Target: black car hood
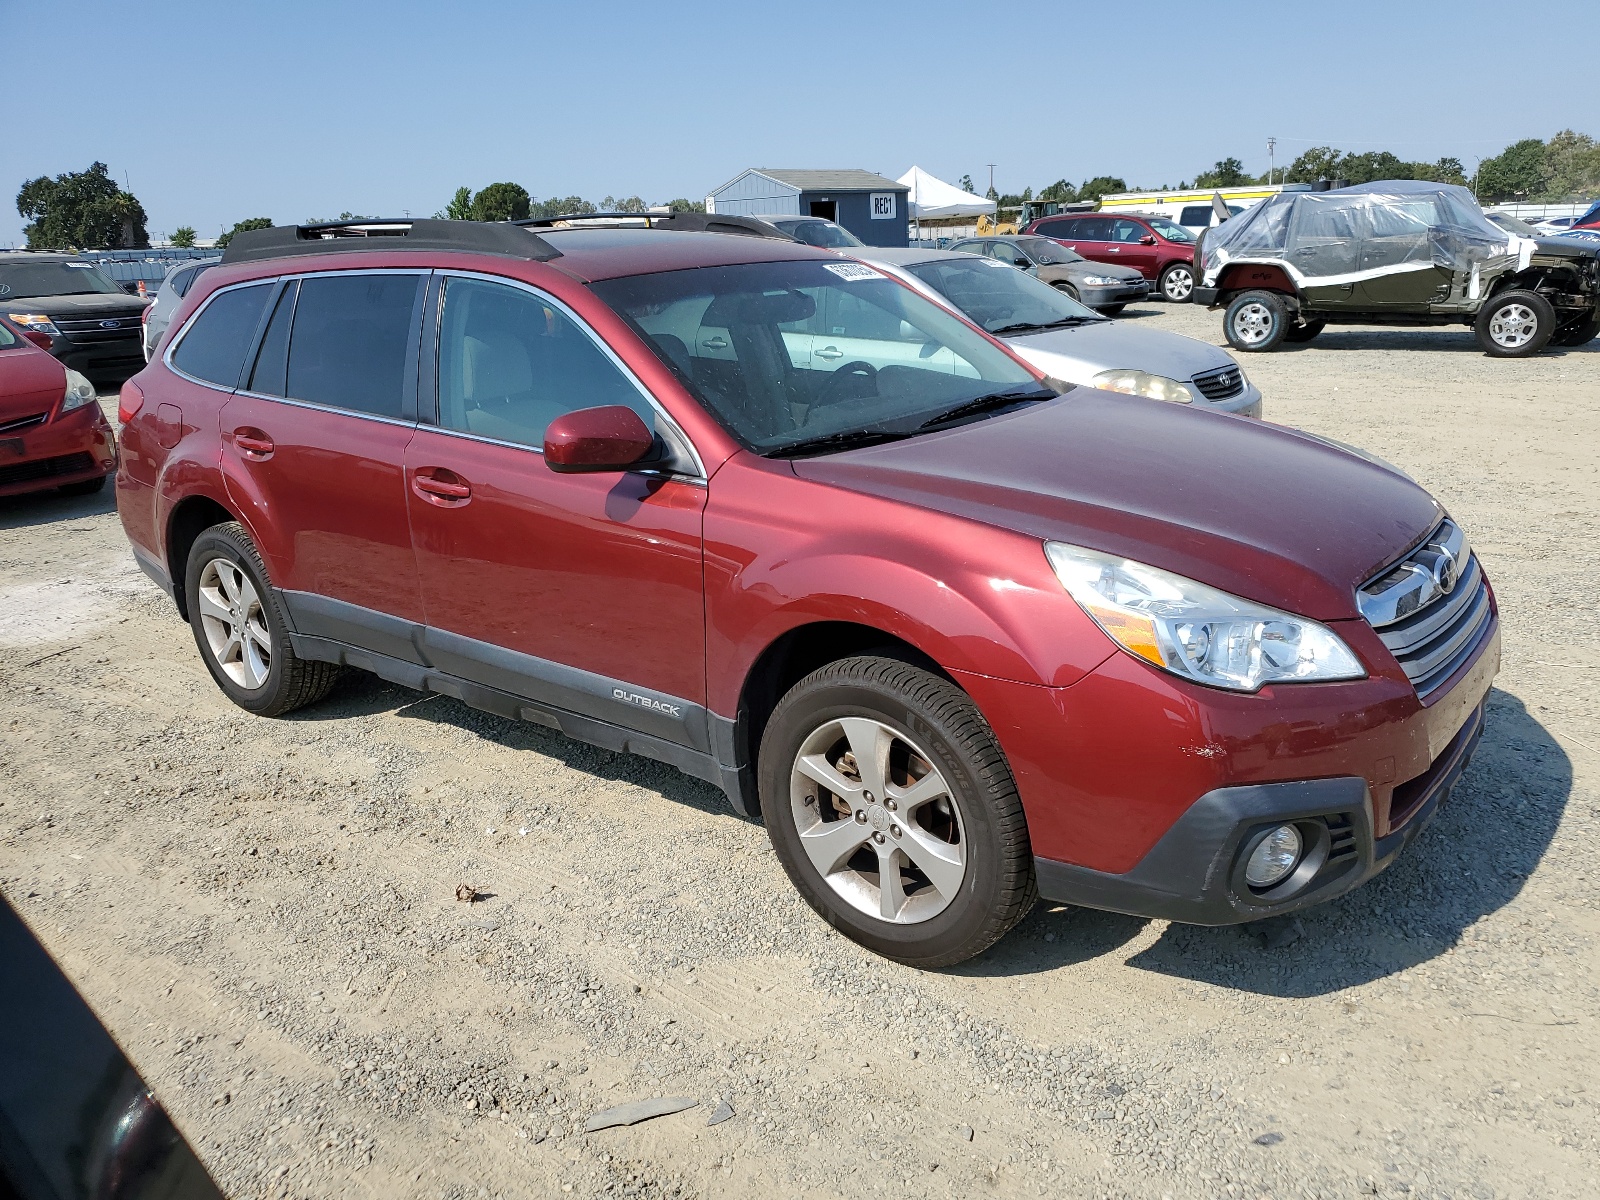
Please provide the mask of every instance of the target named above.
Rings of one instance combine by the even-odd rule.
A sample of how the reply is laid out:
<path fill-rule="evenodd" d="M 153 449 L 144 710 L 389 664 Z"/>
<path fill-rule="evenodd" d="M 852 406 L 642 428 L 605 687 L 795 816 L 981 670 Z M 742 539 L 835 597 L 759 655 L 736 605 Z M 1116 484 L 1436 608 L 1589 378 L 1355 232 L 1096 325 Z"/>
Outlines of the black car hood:
<path fill-rule="evenodd" d="M 1581 238 L 1558 235 L 1534 239 L 1540 255 L 1578 259 L 1589 259 L 1600 258 L 1600 241 L 1593 241 Z"/>
<path fill-rule="evenodd" d="M 1397 471 L 1296 431 L 1266 422 L 1079 387 L 1054 401 L 889 444 L 794 461 L 797 476 L 956 515 L 1043 539 L 1059 540 L 1149 563 L 1266 604 L 1320 620 L 1356 619 L 1355 589 L 1420 542 L 1444 514 L 1431 495 Z"/>
<path fill-rule="evenodd" d="M 138 316 L 149 302 L 136 296 L 114 293 L 93 293 L 34 297 L 21 297 L 10 295 L 0 298 L 0 311 L 40 313 L 51 317 L 80 318 L 102 315 L 113 317 L 124 316 Z"/>

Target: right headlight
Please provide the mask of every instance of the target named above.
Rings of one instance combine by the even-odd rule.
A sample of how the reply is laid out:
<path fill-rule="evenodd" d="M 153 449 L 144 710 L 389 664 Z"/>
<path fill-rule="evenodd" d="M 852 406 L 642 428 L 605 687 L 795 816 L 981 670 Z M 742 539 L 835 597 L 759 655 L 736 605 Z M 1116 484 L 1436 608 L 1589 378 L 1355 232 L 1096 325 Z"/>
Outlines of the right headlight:
<path fill-rule="evenodd" d="M 75 370 L 67 367 L 65 392 L 61 408 L 62 413 L 71 411 L 93 402 L 97 399 L 96 389 L 90 380 Z"/>
<path fill-rule="evenodd" d="M 1114 369 L 1098 373 L 1090 381 L 1091 386 L 1100 389 L 1177 403 L 1192 403 L 1193 396 L 1186 386 L 1180 381 L 1134 369 Z"/>
<path fill-rule="evenodd" d="M 1231 595 L 1185 577 L 1124 558 L 1059 542 L 1046 542 L 1044 550 L 1059 581 L 1086 612 L 1123 649 L 1163 669 L 1202 684 L 1250 693 L 1269 683 L 1327 681 L 1363 678 L 1367 674 L 1347 644 L 1323 624 Z"/>

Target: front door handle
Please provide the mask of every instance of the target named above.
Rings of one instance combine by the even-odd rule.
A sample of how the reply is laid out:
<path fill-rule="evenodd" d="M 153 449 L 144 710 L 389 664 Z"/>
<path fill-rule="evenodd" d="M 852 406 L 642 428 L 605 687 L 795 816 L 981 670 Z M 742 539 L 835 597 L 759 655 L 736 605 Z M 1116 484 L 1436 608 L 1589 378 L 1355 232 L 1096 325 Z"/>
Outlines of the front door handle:
<path fill-rule="evenodd" d="M 718 350 L 726 349 L 730 343 L 726 339 L 720 336 L 713 336 L 702 341 L 702 346 L 709 349 Z"/>
<path fill-rule="evenodd" d="M 832 346 L 828 346 L 817 350 L 813 350 L 813 354 L 817 357 L 830 360 L 844 357 L 845 353 Z"/>
<path fill-rule="evenodd" d="M 413 473 L 412 487 L 415 494 L 423 500 L 440 507 L 460 507 L 469 502 L 473 491 L 467 481 L 448 469 L 440 467 L 423 467 Z"/>
<path fill-rule="evenodd" d="M 252 461 L 265 461 L 270 458 L 275 449 L 275 444 L 269 435 L 259 429 L 252 427 L 241 427 L 233 432 L 233 441 L 243 457 Z"/>

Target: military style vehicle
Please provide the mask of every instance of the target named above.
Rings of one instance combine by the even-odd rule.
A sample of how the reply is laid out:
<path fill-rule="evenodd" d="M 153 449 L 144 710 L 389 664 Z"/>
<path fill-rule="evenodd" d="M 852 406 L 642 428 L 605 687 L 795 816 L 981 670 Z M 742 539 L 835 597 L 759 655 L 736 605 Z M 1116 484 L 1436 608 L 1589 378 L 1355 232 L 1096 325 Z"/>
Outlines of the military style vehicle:
<path fill-rule="evenodd" d="M 1600 334 L 1600 246 L 1566 238 L 1521 238 L 1489 223 L 1471 193 L 1462 187 L 1419 181 L 1383 181 L 1329 191 L 1280 193 L 1204 234 L 1197 255 L 1202 283 L 1194 291 L 1195 302 L 1225 307 L 1224 328 L 1229 344 L 1242 351 L 1268 351 L 1286 342 L 1309 342 L 1328 324 L 1471 325 L 1484 352 L 1496 357 L 1525 357 L 1549 345 L 1578 346 Z"/>

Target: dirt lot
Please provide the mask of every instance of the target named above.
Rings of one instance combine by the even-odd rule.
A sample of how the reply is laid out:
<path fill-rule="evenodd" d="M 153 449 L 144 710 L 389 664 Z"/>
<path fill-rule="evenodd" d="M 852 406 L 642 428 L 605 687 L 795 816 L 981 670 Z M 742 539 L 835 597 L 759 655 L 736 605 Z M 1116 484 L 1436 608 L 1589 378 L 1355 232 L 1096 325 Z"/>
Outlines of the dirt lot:
<path fill-rule="evenodd" d="M 759 826 L 737 819 L 714 790 L 658 764 L 609 754 L 353 673 L 324 704 L 286 720 L 259 720 L 229 706 L 202 668 L 188 630 L 133 565 L 109 499 L 0 501 L 0 889 L 76 982 L 230 1195 L 339 1197 L 576 1195 L 731 1196 L 1415 1197 L 1591 1197 L 1600 1157 L 1599 720 L 1600 344 L 1517 363 L 1483 358 L 1467 332 L 1349 330 L 1246 363 L 1272 418 L 1367 447 L 1428 485 L 1470 530 L 1501 597 L 1505 658 L 1482 748 L 1453 800 L 1405 859 L 1361 892 L 1271 928 L 1199 929 L 1042 905 L 997 949 L 958 970 L 923 974 L 876 959 L 826 929 L 791 892 Z M 630 1128 L 576 1133 L 590 1112 L 631 1099 L 677 1095 L 700 1106 Z M 1217 314 L 1150 307 L 1130 318 L 1219 341 Z M 457 903 L 461 882 L 485 898 Z M 723 1100 L 736 1115 L 708 1126 Z"/>

